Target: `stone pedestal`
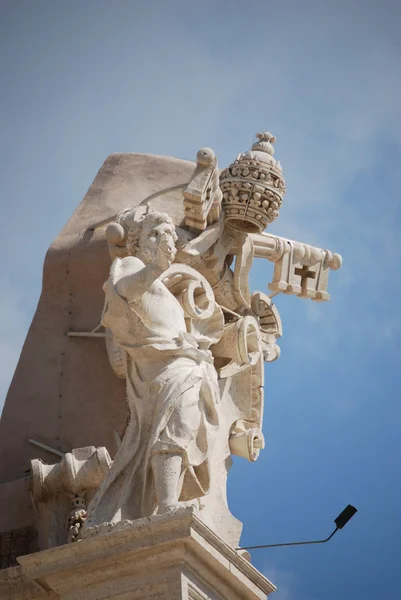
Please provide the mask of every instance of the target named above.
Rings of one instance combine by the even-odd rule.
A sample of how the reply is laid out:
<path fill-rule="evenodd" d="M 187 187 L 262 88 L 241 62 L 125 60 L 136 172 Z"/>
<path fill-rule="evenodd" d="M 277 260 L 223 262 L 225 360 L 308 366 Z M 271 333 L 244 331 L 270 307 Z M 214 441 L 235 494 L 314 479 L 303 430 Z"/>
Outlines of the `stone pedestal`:
<path fill-rule="evenodd" d="M 196 517 L 190 508 L 176 513 L 120 523 L 114 526 L 106 525 L 88 531 L 85 540 L 18 558 L 22 568 L 22 577 L 49 593 L 61 596 L 62 600 L 95 600 L 112 598 L 116 600 L 249 600 L 264 599 L 276 588 L 244 558 L 226 544 Z"/>

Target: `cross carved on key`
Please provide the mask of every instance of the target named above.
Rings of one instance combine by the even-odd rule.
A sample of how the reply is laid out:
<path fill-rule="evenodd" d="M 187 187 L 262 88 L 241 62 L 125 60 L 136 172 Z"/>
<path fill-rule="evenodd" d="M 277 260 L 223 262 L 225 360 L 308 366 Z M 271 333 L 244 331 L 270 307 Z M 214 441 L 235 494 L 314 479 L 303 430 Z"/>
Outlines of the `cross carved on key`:
<path fill-rule="evenodd" d="M 305 265 L 301 268 L 295 268 L 294 271 L 295 274 L 300 276 L 301 280 L 301 286 L 303 291 L 306 291 L 308 282 L 308 279 L 315 279 L 316 277 L 316 272 L 309 270 L 309 266 Z"/>

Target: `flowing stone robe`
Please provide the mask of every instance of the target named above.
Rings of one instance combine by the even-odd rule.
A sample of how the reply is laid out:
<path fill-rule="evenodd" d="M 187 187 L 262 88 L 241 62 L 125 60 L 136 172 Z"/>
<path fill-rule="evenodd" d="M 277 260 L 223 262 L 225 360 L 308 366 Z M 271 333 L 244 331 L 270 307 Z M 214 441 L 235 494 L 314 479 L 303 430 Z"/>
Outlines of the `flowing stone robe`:
<path fill-rule="evenodd" d="M 152 456 L 158 452 L 181 453 L 183 461 L 183 482 L 180 500 L 185 501 L 201 497 L 210 490 L 210 458 L 219 423 L 216 407 L 220 397 L 217 376 L 210 350 L 204 348 L 205 340 L 201 340 L 201 349 L 195 336 L 187 334 L 183 309 L 178 301 L 158 278 L 145 291 L 142 285 L 137 286 L 138 292 L 128 300 L 117 292 L 118 282 L 124 277 L 139 278 L 146 268 L 138 258 L 130 257 L 115 259 L 108 279 L 104 286 L 106 296 L 102 324 L 113 333 L 114 339 L 124 351 L 128 401 L 131 417 L 121 445 L 109 473 L 89 506 L 86 527 L 103 523 L 138 518 L 154 514 L 157 508 L 151 463 Z"/>

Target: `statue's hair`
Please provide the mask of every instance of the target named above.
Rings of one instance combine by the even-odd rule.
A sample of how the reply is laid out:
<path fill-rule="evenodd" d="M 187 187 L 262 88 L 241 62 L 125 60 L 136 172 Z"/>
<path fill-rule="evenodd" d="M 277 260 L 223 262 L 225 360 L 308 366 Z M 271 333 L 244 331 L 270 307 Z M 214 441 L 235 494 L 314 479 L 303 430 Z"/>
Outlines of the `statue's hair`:
<path fill-rule="evenodd" d="M 126 219 L 127 232 L 126 241 L 126 247 L 128 254 L 134 256 L 138 253 L 139 247 L 139 240 L 144 224 L 150 221 L 154 222 L 158 224 L 164 223 L 168 223 L 174 226 L 174 224 L 170 216 L 166 213 L 158 212 L 151 209 L 141 218 L 136 218 L 135 211 L 130 214 L 125 213 Z"/>

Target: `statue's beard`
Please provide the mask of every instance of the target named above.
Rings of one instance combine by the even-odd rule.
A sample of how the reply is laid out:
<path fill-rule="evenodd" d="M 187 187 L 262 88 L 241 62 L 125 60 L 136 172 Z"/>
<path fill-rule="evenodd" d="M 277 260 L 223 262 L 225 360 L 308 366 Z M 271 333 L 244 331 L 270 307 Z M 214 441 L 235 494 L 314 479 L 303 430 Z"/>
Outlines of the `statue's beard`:
<path fill-rule="evenodd" d="M 154 253 L 149 249 L 145 247 L 146 248 L 141 248 L 138 254 L 137 253 L 138 258 L 140 258 L 145 265 L 147 265 L 151 263 L 154 257 Z"/>
<path fill-rule="evenodd" d="M 137 258 L 139 258 L 146 266 L 150 264 L 153 260 L 155 256 L 156 248 L 151 248 L 141 247 L 136 254 Z M 174 262 L 175 257 L 177 251 L 175 247 L 166 252 L 166 256 L 170 259 L 171 263 Z"/>

